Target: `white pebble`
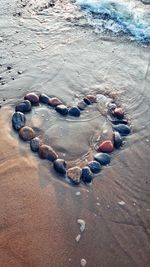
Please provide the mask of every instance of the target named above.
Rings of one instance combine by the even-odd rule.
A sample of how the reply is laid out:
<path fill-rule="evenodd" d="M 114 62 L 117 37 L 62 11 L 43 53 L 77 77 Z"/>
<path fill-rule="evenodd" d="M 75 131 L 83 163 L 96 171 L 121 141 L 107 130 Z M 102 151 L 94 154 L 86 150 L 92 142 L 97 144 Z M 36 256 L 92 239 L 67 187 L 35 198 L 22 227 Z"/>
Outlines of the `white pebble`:
<path fill-rule="evenodd" d="M 80 196 L 81 195 L 80 191 L 77 191 L 76 194 L 76 196 Z"/>
<path fill-rule="evenodd" d="M 122 206 L 126 204 L 125 203 L 124 201 L 121 201 L 117 203 Z"/>
<path fill-rule="evenodd" d="M 80 230 L 82 233 L 85 229 L 85 224 L 86 224 L 84 220 L 82 219 L 78 219 L 77 222 L 78 223 L 80 224 Z"/>
<path fill-rule="evenodd" d="M 81 237 L 81 236 L 82 235 L 78 234 L 75 239 L 77 243 L 78 242 L 79 242 Z"/>
<path fill-rule="evenodd" d="M 81 259 L 81 266 L 84 267 L 87 265 L 87 261 L 85 259 Z"/>

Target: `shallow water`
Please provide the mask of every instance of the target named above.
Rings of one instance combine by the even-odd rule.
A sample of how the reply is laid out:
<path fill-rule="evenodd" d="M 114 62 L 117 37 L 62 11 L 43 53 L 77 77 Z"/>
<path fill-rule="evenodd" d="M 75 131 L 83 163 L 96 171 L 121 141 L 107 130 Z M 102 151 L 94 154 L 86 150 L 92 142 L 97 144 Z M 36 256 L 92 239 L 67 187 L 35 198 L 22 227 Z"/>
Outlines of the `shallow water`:
<path fill-rule="evenodd" d="M 0 225 L 0 266 L 35 266 L 42 267 L 79 266 L 82 258 L 87 259 L 87 266 L 118 267 L 149 267 L 150 257 L 150 195 L 149 191 L 150 155 L 150 94 L 148 85 L 150 81 L 149 52 L 149 47 L 131 40 L 123 35 L 119 36 L 99 31 L 95 33 L 95 28 L 91 27 L 91 15 L 87 18 L 76 4 L 68 1 L 56 1 L 55 6 L 46 8 L 47 0 L 37 1 L 22 1 L 24 8 L 19 1 L 1 1 L 0 6 L 0 76 L 2 77 L 0 87 L 0 120 L 1 124 L 0 131 L 1 140 L 0 173 L 1 206 Z M 11 128 L 11 115 L 16 104 L 29 91 L 44 92 L 51 96 L 57 96 L 69 105 L 75 103 L 87 93 L 110 92 L 114 94 L 118 102 L 122 105 L 131 124 L 132 132 L 127 138 L 123 148 L 113 153 L 111 164 L 95 177 L 92 186 L 72 187 L 57 176 L 48 162 L 42 161 L 35 155 L 31 154 L 29 146 L 20 141 Z M 83 155 L 87 153 L 92 145 L 93 139 L 109 126 L 101 110 L 101 106 L 91 106 L 82 114 L 80 119 L 66 119 L 42 106 L 32 112 L 28 117 L 28 121 L 31 125 L 41 129 L 41 134 L 52 144 L 59 154 L 69 160 L 76 160 L 80 162 Z M 77 218 L 85 219 L 86 223 L 86 228 L 78 244 L 75 240 L 76 236 L 80 233 Z M 148 12 L 148 5 L 137 2 L 144 12 Z M 125 202 L 124 206 L 117 203 L 121 201 Z M 9 64 L 13 69 L 7 70 Z M 78 190 L 82 194 L 77 196 Z"/>

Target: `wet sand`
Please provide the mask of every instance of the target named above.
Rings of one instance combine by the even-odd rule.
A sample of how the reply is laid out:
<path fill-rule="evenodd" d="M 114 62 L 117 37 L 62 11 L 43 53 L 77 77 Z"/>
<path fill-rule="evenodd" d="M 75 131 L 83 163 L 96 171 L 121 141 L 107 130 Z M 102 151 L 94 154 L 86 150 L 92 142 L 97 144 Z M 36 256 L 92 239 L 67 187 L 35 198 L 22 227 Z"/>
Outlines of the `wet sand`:
<path fill-rule="evenodd" d="M 150 125 L 149 121 L 150 113 L 149 105 L 150 99 L 149 84 L 150 80 L 149 59 L 149 48 L 115 38 L 101 38 L 89 29 L 80 27 L 68 22 L 72 16 L 72 7 L 64 7 L 63 12 L 56 8 L 57 12 L 39 15 L 35 12 L 25 12 L 22 18 L 12 16 L 14 6 L 8 2 L 7 6 L 5 1 L 0 27 L 2 39 L 1 46 L 2 62 L 0 70 L 4 83 L 0 85 L 0 103 L 2 107 L 0 111 L 0 196 L 1 203 L 0 214 L 0 267 L 11 267 L 25 266 L 34 267 L 49 267 L 80 266 L 80 259 L 85 258 L 89 267 L 150 267 L 150 184 L 149 179 L 150 169 Z M 52 165 L 46 161 L 42 161 L 30 151 L 29 145 L 21 142 L 11 126 L 11 117 L 15 105 L 28 91 L 44 92 L 51 96 L 58 96 L 67 103 L 75 103 L 88 92 L 97 93 L 101 91 L 113 91 L 122 105 L 131 124 L 132 132 L 127 138 L 123 148 L 113 153 L 111 164 L 95 177 L 92 186 L 73 187 L 60 179 L 53 170 Z M 37 114 L 33 112 L 28 117 L 28 123 L 41 129 L 43 136 L 47 137 L 57 151 L 67 159 L 79 160 L 82 155 L 88 151 L 93 137 L 97 132 L 101 133 L 107 124 L 104 116 L 100 115 L 96 109 L 89 107 L 79 121 L 63 119 L 57 114 L 52 114 L 44 108 L 39 109 Z M 76 236 L 80 233 L 77 221 L 78 217 L 86 221 L 86 228 L 78 244 L 75 240 Z M 8 65 L 12 66 L 11 71 L 6 70 Z M 80 191 L 80 196 L 75 194 Z M 16 73 L 21 70 L 21 74 Z"/>

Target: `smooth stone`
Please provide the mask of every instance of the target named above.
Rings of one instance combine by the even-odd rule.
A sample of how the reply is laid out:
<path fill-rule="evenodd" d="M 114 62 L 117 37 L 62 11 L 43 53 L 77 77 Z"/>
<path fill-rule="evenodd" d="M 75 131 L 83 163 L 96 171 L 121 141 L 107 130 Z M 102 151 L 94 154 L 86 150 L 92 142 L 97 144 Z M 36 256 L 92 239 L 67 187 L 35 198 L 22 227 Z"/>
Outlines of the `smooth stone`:
<path fill-rule="evenodd" d="M 35 137 L 36 135 L 34 131 L 31 127 L 26 126 L 22 127 L 19 131 L 19 136 L 22 140 L 27 141 L 29 141 Z"/>
<path fill-rule="evenodd" d="M 117 124 L 119 125 L 115 125 L 114 124 L 113 129 L 118 132 L 123 136 L 124 136 L 128 135 L 131 131 L 131 128 L 130 130 L 129 126 L 122 124 Z"/>
<path fill-rule="evenodd" d="M 78 102 L 77 106 L 80 110 L 84 110 L 87 106 L 87 105 L 84 100 L 82 100 Z"/>
<path fill-rule="evenodd" d="M 116 108 L 117 108 L 116 104 L 111 102 L 112 103 L 108 103 L 107 108 L 111 111 L 112 111 Z"/>
<path fill-rule="evenodd" d="M 17 113 L 17 111 L 21 112 L 25 113 L 23 112 L 27 112 L 31 111 L 32 108 L 31 103 L 29 100 L 25 100 L 23 101 L 16 106 L 15 110 Z"/>
<path fill-rule="evenodd" d="M 33 152 L 38 152 L 39 150 L 39 148 L 41 144 L 41 140 L 37 137 L 33 138 L 30 142 L 30 147 Z"/>
<path fill-rule="evenodd" d="M 87 98 L 85 98 L 87 97 L 83 98 L 84 102 L 88 105 L 91 105 L 91 101 Z"/>
<path fill-rule="evenodd" d="M 51 146 L 45 145 L 44 144 L 40 146 L 39 149 L 39 155 L 42 159 L 46 159 L 52 161 L 56 160 L 58 157 L 58 156 L 54 150 L 53 150 Z"/>
<path fill-rule="evenodd" d="M 40 102 L 46 104 L 50 103 L 49 102 L 49 98 L 50 100 L 49 96 L 45 95 L 47 94 L 42 93 L 41 95 L 40 93 L 39 100 Z"/>
<path fill-rule="evenodd" d="M 111 123 L 115 125 L 119 124 L 123 124 L 127 125 L 128 123 L 129 122 L 125 119 L 120 120 L 122 119 L 111 119 Z"/>
<path fill-rule="evenodd" d="M 107 140 L 103 142 L 99 145 L 98 151 L 106 152 L 107 153 L 111 153 L 114 149 L 114 148 L 113 144 L 111 140 Z"/>
<path fill-rule="evenodd" d="M 26 119 L 25 120 L 25 115 L 23 113 L 19 112 L 15 112 L 12 117 L 12 124 L 14 129 L 18 131 L 23 127 L 24 127 Z"/>
<path fill-rule="evenodd" d="M 124 112 L 122 108 L 115 108 L 113 111 L 113 115 L 119 119 L 123 119 L 124 115 Z"/>
<path fill-rule="evenodd" d="M 54 169 L 59 173 L 63 175 L 67 174 L 66 173 L 67 164 L 65 160 L 63 159 L 56 159 L 54 162 Z"/>
<path fill-rule="evenodd" d="M 67 115 L 68 113 L 68 109 L 65 105 L 61 104 L 61 105 L 56 106 L 56 111 L 62 115 Z"/>
<path fill-rule="evenodd" d="M 78 185 L 81 181 L 80 177 L 81 179 L 82 169 L 76 166 L 77 167 L 73 167 L 69 169 L 68 168 L 67 174 L 68 178 L 75 184 Z"/>
<path fill-rule="evenodd" d="M 99 162 L 95 161 L 92 161 L 88 163 L 88 167 L 90 168 L 91 172 L 95 174 L 100 172 L 102 168 L 101 164 Z"/>
<path fill-rule="evenodd" d="M 115 148 L 120 148 L 121 147 L 123 142 L 121 137 L 120 133 L 115 131 L 113 136 L 114 140 L 114 144 Z"/>
<path fill-rule="evenodd" d="M 63 104 L 62 101 L 55 97 L 51 98 L 49 100 L 49 105 L 53 107 L 55 107 L 59 105 L 62 105 Z"/>
<path fill-rule="evenodd" d="M 82 167 L 82 172 L 81 179 L 82 179 L 84 183 L 91 183 L 91 182 L 93 179 L 93 174 L 90 169 L 89 167 L 84 167 L 83 169 Z"/>
<path fill-rule="evenodd" d="M 94 159 L 100 163 L 102 165 L 106 165 L 110 163 L 111 159 L 110 155 L 106 153 L 97 153 L 94 157 Z"/>
<path fill-rule="evenodd" d="M 79 117 L 80 115 L 80 109 L 77 107 L 71 107 L 68 112 L 69 115 L 72 116 Z"/>
<path fill-rule="evenodd" d="M 39 96 L 37 94 L 33 93 L 29 93 L 27 94 L 26 94 L 24 98 L 25 100 L 29 100 L 32 104 L 38 104 L 39 102 Z"/>
<path fill-rule="evenodd" d="M 92 95 L 86 95 L 86 98 L 90 100 L 91 103 L 96 103 L 96 96 Z"/>

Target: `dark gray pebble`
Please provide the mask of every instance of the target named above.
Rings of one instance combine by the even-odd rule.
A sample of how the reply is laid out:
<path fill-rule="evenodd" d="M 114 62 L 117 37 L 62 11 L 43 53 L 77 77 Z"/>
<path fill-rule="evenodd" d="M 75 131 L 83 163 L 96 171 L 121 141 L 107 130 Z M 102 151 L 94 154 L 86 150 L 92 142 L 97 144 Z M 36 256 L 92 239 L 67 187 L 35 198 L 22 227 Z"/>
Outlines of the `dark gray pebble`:
<path fill-rule="evenodd" d="M 83 99 L 84 101 L 87 105 L 91 105 L 91 101 L 87 98 L 86 97 Z"/>
<path fill-rule="evenodd" d="M 70 116 L 72 116 L 79 117 L 80 115 L 80 109 L 77 107 L 71 107 L 68 112 Z"/>
<path fill-rule="evenodd" d="M 15 110 L 17 111 L 24 112 L 22 113 L 27 112 L 31 111 L 32 106 L 31 108 L 31 102 L 29 100 L 25 100 L 23 101 L 16 106 Z"/>
<path fill-rule="evenodd" d="M 63 175 L 67 174 L 66 173 L 67 164 L 65 160 L 63 159 L 56 159 L 54 162 L 54 169 L 59 173 Z"/>
<path fill-rule="evenodd" d="M 40 102 L 45 104 L 49 104 L 49 96 L 45 95 L 47 94 L 42 93 L 41 95 L 40 93 L 39 100 Z"/>
<path fill-rule="evenodd" d="M 12 117 L 12 122 L 13 128 L 17 131 L 19 131 L 25 124 L 25 119 L 26 121 L 25 116 L 23 113 L 19 112 L 15 112 Z"/>
<path fill-rule="evenodd" d="M 84 100 L 81 100 L 80 103 L 79 101 L 77 105 L 80 110 L 84 110 L 87 106 L 87 105 Z"/>
<path fill-rule="evenodd" d="M 10 66 L 11 65 L 7 66 L 7 70 L 11 70 L 13 68 Z"/>
<path fill-rule="evenodd" d="M 122 142 L 122 138 L 120 134 L 120 133 L 115 131 L 113 135 L 114 143 L 115 148 L 119 148 L 122 146 L 123 140 Z"/>
<path fill-rule="evenodd" d="M 129 134 L 131 130 L 130 130 L 129 126 L 123 124 L 119 124 L 114 126 L 113 125 L 113 129 L 118 132 L 123 136 L 124 136 Z"/>
<path fill-rule="evenodd" d="M 110 163 L 111 159 L 110 155 L 106 153 L 97 153 L 94 157 L 94 159 L 100 163 L 102 165 L 106 165 Z"/>
<path fill-rule="evenodd" d="M 82 179 L 84 183 L 90 183 L 93 179 L 93 175 L 89 167 L 86 167 L 82 168 L 81 180 Z"/>
<path fill-rule="evenodd" d="M 125 119 L 119 120 L 121 119 L 113 119 L 112 118 L 111 123 L 115 125 L 122 124 L 123 124 L 127 125 L 128 123 L 129 122 Z"/>
<path fill-rule="evenodd" d="M 102 168 L 101 164 L 99 162 L 95 161 L 91 161 L 90 163 L 89 161 L 88 167 L 90 168 L 91 172 L 95 174 L 100 172 Z"/>
<path fill-rule="evenodd" d="M 61 105 L 56 106 L 56 108 L 55 108 L 57 112 L 61 114 L 62 115 L 67 115 L 68 113 L 68 109 L 65 105 L 61 104 Z"/>
<path fill-rule="evenodd" d="M 30 147 L 33 152 L 38 152 L 39 150 L 39 148 L 41 144 L 41 140 L 37 137 L 33 138 L 30 142 Z"/>

